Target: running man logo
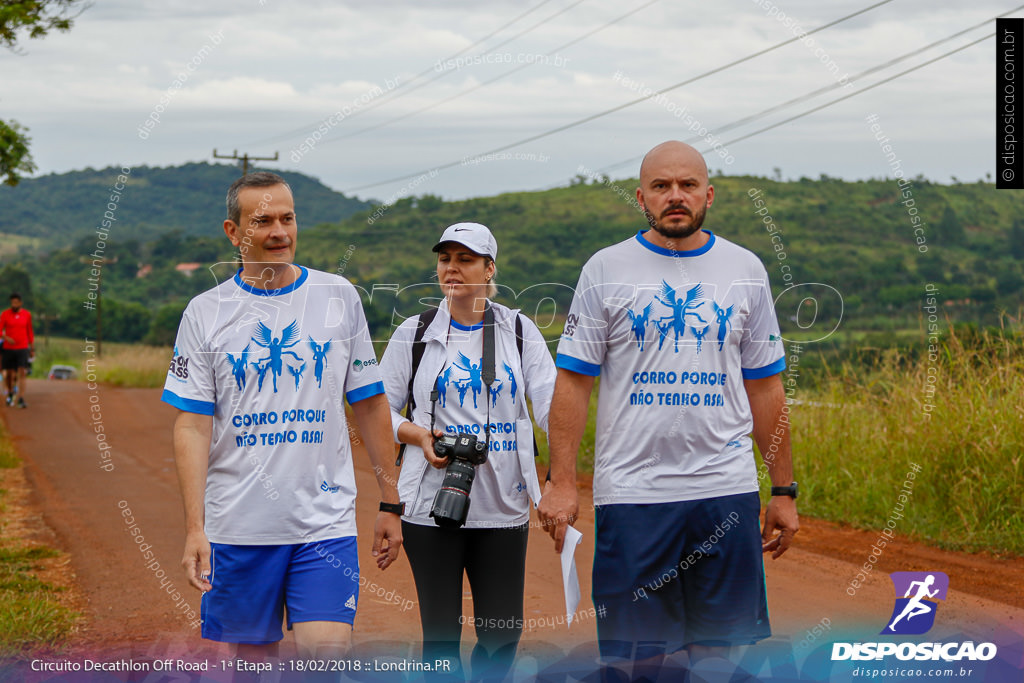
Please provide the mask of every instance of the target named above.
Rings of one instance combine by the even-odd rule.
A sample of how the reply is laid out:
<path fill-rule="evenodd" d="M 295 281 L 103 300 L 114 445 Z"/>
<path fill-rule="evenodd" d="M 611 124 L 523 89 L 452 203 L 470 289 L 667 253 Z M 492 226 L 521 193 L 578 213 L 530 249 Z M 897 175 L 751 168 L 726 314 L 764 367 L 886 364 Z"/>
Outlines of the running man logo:
<path fill-rule="evenodd" d="M 880 634 L 885 635 L 894 634 L 909 635 L 924 634 L 932 628 L 939 600 L 945 600 L 947 595 L 949 580 L 947 575 L 941 572 L 894 572 L 889 575 L 893 582 L 896 596 L 894 609 L 887 625 Z"/>

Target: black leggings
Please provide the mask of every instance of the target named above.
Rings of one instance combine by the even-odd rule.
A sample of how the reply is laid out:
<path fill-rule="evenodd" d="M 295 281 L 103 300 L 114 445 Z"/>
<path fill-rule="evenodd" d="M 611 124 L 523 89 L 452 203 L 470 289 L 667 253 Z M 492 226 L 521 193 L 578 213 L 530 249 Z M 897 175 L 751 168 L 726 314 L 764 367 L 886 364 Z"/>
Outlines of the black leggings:
<path fill-rule="evenodd" d="M 471 585 L 477 643 L 472 652 L 473 679 L 502 678 L 511 667 L 522 631 L 523 621 L 523 603 L 528 526 L 487 529 L 444 528 L 403 522 L 403 545 L 409 558 L 417 589 L 423 633 L 423 660 L 448 659 L 458 668 L 462 624 L 463 572 L 467 575 Z"/>

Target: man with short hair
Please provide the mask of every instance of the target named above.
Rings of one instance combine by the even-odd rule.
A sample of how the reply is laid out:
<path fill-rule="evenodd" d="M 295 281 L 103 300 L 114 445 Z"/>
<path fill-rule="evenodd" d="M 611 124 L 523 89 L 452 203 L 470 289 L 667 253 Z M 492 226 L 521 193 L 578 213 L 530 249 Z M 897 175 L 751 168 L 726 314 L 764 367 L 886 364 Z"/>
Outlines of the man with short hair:
<path fill-rule="evenodd" d="M 380 486 L 382 501 L 372 548 L 380 570 L 396 560 L 402 541 L 389 409 L 358 293 L 345 278 L 295 265 L 296 215 L 290 186 L 277 174 L 261 172 L 244 176 L 229 188 L 224 232 L 240 253 L 242 266 L 232 278 L 193 299 L 184 312 L 162 399 L 180 409 L 174 428 L 175 459 L 185 508 L 186 539 L 183 563 L 190 584 L 204 592 L 202 637 L 236 644 L 238 656 L 256 658 L 275 652 L 285 611 L 300 657 L 341 656 L 349 647 L 359 588 L 355 511 L 356 489 L 344 399 L 351 405 Z"/>
<path fill-rule="evenodd" d="M 23 305 L 22 296 L 15 292 L 10 295 L 10 307 L 0 314 L 0 336 L 3 342 L 0 360 L 4 374 L 6 405 L 16 405 L 21 408 L 27 408 L 24 398 L 27 372 L 31 357 L 34 353 L 34 336 L 31 313 Z"/>
<path fill-rule="evenodd" d="M 671 140 L 652 149 L 642 161 L 637 199 L 652 228 L 597 253 L 584 265 L 557 352 L 558 373 L 550 413 L 551 482 L 538 511 L 561 553 L 566 527 L 578 514 L 575 464 L 595 376 L 600 375 L 593 487 L 596 519 L 593 601 L 608 611 L 598 623 L 599 646 L 604 664 L 633 660 L 633 679 L 656 678 L 664 656 L 685 647 L 692 666 L 705 658 L 727 656 L 729 646 L 751 644 L 770 635 L 761 552 L 771 551 L 776 559 L 787 550 L 798 527 L 785 396 L 779 374 L 786 366 L 766 270 L 754 254 L 700 227 L 715 197 L 703 157 L 691 146 Z M 750 434 L 756 441 L 775 487 L 760 531 L 758 481 Z"/>

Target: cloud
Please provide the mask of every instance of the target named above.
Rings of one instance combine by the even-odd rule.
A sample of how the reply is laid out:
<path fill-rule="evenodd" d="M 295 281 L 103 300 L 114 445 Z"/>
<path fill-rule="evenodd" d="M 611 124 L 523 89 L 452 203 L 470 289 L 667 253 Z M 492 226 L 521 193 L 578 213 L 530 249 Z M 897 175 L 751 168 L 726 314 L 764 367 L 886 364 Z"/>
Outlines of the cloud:
<path fill-rule="evenodd" d="M 546 22 L 571 1 L 554 2 L 515 22 L 526 6 L 507 1 L 482 4 L 465 0 L 419 3 L 407 0 L 286 3 L 282 0 L 168 3 L 109 0 L 87 9 L 70 32 L 26 43 L 27 56 L 4 55 L 0 79 L 4 115 L 30 126 L 39 172 L 103 166 L 123 160 L 165 164 L 207 159 L 213 147 L 286 154 L 322 119 L 390 82 L 401 86 L 362 105 L 297 166 L 340 189 L 405 174 L 483 152 L 617 106 L 638 96 L 613 79 L 617 71 L 658 90 L 792 37 L 792 31 L 750 0 L 725 0 L 716 6 L 660 1 L 558 53 L 566 65 L 538 64 L 400 122 L 340 141 L 326 140 L 402 116 L 459 94 L 517 67 L 522 56 L 544 54 L 615 18 L 644 1 L 589 0 Z M 883 116 L 907 163 L 936 178 L 981 176 L 991 167 L 990 150 L 979 143 L 992 132 L 992 46 L 982 45 L 731 148 L 737 162 L 727 171 L 769 174 L 775 165 L 792 175 L 863 177 L 879 173 L 876 159 L 863 149 L 863 116 L 870 111 Z M 429 190 L 452 198 L 525 189 L 567 181 L 580 163 L 594 169 L 644 153 L 651 140 L 680 137 L 679 119 L 662 104 L 646 102 L 523 147 L 551 156 L 545 164 L 487 163 L 468 172 L 443 172 Z M 690 110 L 710 130 L 834 82 L 836 77 L 806 44 L 795 43 L 668 93 L 667 100 Z M 1006 10 L 992 0 L 938 8 L 921 0 L 906 0 L 878 8 L 812 37 L 833 63 L 851 75 Z M 775 3 L 807 30 L 865 6 L 861 3 L 823 4 L 804 0 Z M 141 147 L 134 129 L 169 91 L 174 90 L 158 130 Z M 496 35 L 460 56 L 501 55 L 440 73 L 435 66 L 495 30 Z M 838 97 L 837 91 L 723 136 L 729 139 Z M 898 68 L 905 68 L 967 41 L 963 39 L 924 54 Z M 385 197 L 403 184 L 397 182 L 367 192 Z M 540 25 L 505 45 L 499 43 L 536 24 Z M 190 64 L 194 67 L 178 88 L 173 84 Z M 224 40 L 211 45 L 219 30 Z"/>

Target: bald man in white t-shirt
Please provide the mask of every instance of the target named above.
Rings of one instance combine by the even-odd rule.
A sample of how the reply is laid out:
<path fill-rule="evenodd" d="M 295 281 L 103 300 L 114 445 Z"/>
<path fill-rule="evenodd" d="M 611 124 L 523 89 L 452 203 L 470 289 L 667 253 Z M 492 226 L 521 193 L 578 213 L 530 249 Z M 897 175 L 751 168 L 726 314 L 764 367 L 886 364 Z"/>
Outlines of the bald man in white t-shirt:
<path fill-rule="evenodd" d="M 783 555 L 798 528 L 785 396 L 780 376 L 786 364 L 766 271 L 755 255 L 701 227 L 715 197 L 702 156 L 691 146 L 671 140 L 652 149 L 642 162 L 637 199 L 651 228 L 597 253 L 584 265 L 557 352 L 558 375 L 550 412 L 551 480 L 538 511 L 561 552 L 566 525 L 575 521 L 578 510 L 575 464 L 595 376 L 600 376 L 594 473 L 596 523 L 593 598 L 608 614 L 597 623 L 602 662 L 637 661 L 633 676 L 649 675 L 667 654 L 686 648 L 691 664 L 705 657 L 727 656 L 729 647 L 753 643 L 770 635 L 761 552 Z M 753 442 L 757 442 L 774 485 L 762 532 Z"/>

